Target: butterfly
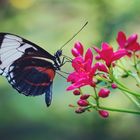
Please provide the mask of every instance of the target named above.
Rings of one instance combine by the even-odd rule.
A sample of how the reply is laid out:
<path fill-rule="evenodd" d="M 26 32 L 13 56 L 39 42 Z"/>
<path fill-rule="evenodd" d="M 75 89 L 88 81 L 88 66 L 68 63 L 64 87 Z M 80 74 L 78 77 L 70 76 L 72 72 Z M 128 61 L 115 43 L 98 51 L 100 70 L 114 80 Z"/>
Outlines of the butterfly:
<path fill-rule="evenodd" d="M 62 54 L 62 50 L 58 50 L 55 54 L 56 55 L 52 55 L 48 52 L 42 48 L 35 44 L 23 38 L 13 34 L 7 33 L 0 33 L 0 75 L 5 76 L 14 89 L 16 89 L 18 92 L 27 96 L 35 96 L 43 94 L 45 94 L 45 101 L 47 106 L 51 105 L 52 95 L 52 89 L 53 81 L 56 71 L 56 70 L 60 70 L 60 68 L 63 64 L 63 62 L 61 62 L 60 57 Z"/>
<path fill-rule="evenodd" d="M 17 35 L 16 35 L 9 33 L 0 33 L 0 75 L 5 76 L 14 89 L 15 89 L 20 93 L 26 96 L 35 96 L 45 94 L 45 101 L 47 106 L 50 106 L 52 99 L 52 90 L 53 80 L 57 71 L 60 71 L 60 69 L 66 62 L 70 62 L 72 60 L 68 57 L 63 55 L 63 58 L 62 55 L 62 50 L 66 44 L 70 42 L 87 24 L 89 22 L 86 22 L 78 32 L 77 32 L 63 45 L 61 47 L 57 52 L 53 55 L 48 52 L 34 43 L 23 38 Z M 60 74 L 62 77 L 64 76 Z M 59 58 L 62 57 L 62 59 Z"/>

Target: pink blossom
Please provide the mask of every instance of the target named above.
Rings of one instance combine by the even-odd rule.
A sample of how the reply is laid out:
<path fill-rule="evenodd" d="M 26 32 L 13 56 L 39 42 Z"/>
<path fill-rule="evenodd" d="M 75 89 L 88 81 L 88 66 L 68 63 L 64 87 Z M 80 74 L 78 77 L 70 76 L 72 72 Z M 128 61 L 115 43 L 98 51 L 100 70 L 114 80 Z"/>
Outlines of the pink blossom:
<path fill-rule="evenodd" d="M 107 66 L 108 66 L 109 68 L 112 63 L 113 62 L 119 59 L 127 54 L 127 51 L 124 49 L 120 49 L 115 52 L 113 50 L 112 46 L 111 46 L 108 44 L 104 42 L 101 46 L 102 46 L 102 47 L 101 51 L 99 48 L 95 47 L 94 48 L 96 52 L 100 55 L 101 59 L 105 61 Z"/>
<path fill-rule="evenodd" d="M 79 53 L 79 55 L 74 55 L 75 57 L 72 61 L 72 67 L 74 68 L 74 72 L 70 73 L 67 79 L 67 81 L 72 83 L 67 89 L 67 90 L 71 90 L 82 87 L 82 86 L 89 85 L 93 84 L 93 78 L 96 70 L 96 66 L 92 66 L 93 59 L 93 55 L 91 49 L 89 48 L 86 52 L 85 56 L 81 56 L 83 55 L 83 50 L 81 48 L 83 47 L 76 47 L 76 48 Z M 78 45 L 81 46 L 82 46 L 82 44 Z M 75 46 L 74 47 L 75 49 Z"/>
<path fill-rule="evenodd" d="M 140 49 L 140 45 L 137 41 L 137 36 L 138 38 L 137 34 L 133 34 L 127 38 L 124 32 L 120 31 L 119 33 L 118 31 L 117 39 L 116 39 L 119 45 L 119 48 L 124 49 L 126 49 L 128 51 L 134 51 L 132 52 L 139 51 Z"/>

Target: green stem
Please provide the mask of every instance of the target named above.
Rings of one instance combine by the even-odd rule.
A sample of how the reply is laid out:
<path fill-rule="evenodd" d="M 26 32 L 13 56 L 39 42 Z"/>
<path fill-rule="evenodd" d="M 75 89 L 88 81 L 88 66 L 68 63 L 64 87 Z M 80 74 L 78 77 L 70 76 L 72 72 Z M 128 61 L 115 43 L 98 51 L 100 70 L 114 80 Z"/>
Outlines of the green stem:
<path fill-rule="evenodd" d="M 135 51 L 133 54 L 134 66 L 134 67 L 137 72 L 138 77 L 140 77 L 140 72 L 137 66 L 136 58 Z"/>
<path fill-rule="evenodd" d="M 125 95 L 126 96 L 139 108 L 140 108 L 140 104 L 135 98 L 128 94 L 123 91 L 122 91 Z"/>
<path fill-rule="evenodd" d="M 107 107 L 99 106 L 99 110 L 100 109 L 111 111 L 120 112 L 125 113 L 138 114 L 140 115 L 140 112 L 135 110 L 121 109 L 116 108 L 118 109 L 114 108 Z"/>
<path fill-rule="evenodd" d="M 82 88 L 79 88 L 80 94 L 83 95 L 83 93 L 81 89 Z"/>
<path fill-rule="evenodd" d="M 118 87 L 119 89 L 124 91 L 130 94 L 135 96 L 140 97 L 140 94 L 137 93 L 132 91 L 129 89 L 122 87 L 118 85 Z"/>
<path fill-rule="evenodd" d="M 135 68 L 137 72 L 137 74 L 133 73 L 125 69 L 123 66 L 116 64 L 116 66 L 118 66 L 120 69 L 123 70 L 126 74 L 134 78 L 136 81 L 138 85 L 140 84 L 140 80 L 138 75 L 139 72 L 138 72 L 138 69 L 136 69 L 137 68 L 137 66 Z M 138 65 L 136 64 L 136 61 L 134 57 L 134 62 L 135 64 L 134 65 Z M 135 57 L 135 56 L 134 56 Z M 120 61 L 121 62 L 121 61 Z"/>
<path fill-rule="evenodd" d="M 93 90 L 94 89 L 95 96 L 96 98 L 95 99 L 98 107 L 99 105 L 99 98 L 97 94 L 96 88 L 94 86 Z"/>
<path fill-rule="evenodd" d="M 112 80 L 116 82 L 119 89 L 124 91 L 135 96 L 136 96 L 140 97 L 140 94 L 137 93 L 132 91 L 126 87 L 126 86 L 119 82 L 116 78 L 112 76 Z"/>

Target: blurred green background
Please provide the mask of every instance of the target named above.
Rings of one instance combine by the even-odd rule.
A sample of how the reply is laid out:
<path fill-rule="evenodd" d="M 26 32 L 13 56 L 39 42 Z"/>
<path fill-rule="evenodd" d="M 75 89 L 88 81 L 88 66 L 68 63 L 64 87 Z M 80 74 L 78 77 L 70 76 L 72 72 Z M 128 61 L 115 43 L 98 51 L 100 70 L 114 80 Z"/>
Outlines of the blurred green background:
<path fill-rule="evenodd" d="M 135 0 L 131 1 L 125 0 L 50 0 L 0 0 L 0 32 L 10 32 L 21 36 L 39 45 L 48 51 L 53 54 L 87 21 L 89 21 L 88 26 L 65 47 L 63 51 L 65 55 L 70 56 L 70 51 L 75 41 L 80 40 L 87 48 L 95 44 L 99 46 L 102 41 L 107 41 L 114 45 L 117 32 L 121 30 L 125 31 L 127 34 L 138 33 L 140 36 L 140 0 Z M 26 97 L 17 93 L 8 83 L 4 77 L 0 77 L 0 140 L 69 140 L 73 139 L 80 140 L 130 140 L 140 140 L 140 134 L 139 132 L 140 128 L 140 116 L 128 114 L 116 113 L 110 113 L 110 117 L 107 119 L 103 119 L 94 111 L 90 113 L 88 112 L 79 115 L 75 114 L 73 109 L 69 108 L 68 104 L 77 102 L 75 98 L 72 94 L 72 92 L 66 92 L 66 88 L 68 85 L 64 79 L 58 75 L 55 78 L 53 88 L 53 101 L 51 106 L 47 108 L 44 101 L 44 95 L 36 97 Z M 106 104 L 115 107 L 132 107 L 128 100 L 117 90 L 116 93 L 112 93 L 108 99 L 105 99 Z M 63 67 L 63 71 L 69 71 L 71 65 L 67 64 Z"/>

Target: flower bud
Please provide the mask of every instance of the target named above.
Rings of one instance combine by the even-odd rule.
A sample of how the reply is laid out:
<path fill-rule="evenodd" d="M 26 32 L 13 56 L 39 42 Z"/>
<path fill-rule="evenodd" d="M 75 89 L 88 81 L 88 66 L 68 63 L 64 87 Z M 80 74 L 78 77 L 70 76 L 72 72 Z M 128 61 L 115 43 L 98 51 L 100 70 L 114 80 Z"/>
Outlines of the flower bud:
<path fill-rule="evenodd" d="M 118 88 L 116 87 L 118 86 L 114 83 L 112 83 L 111 87 L 114 89 Z"/>
<path fill-rule="evenodd" d="M 110 90 L 105 88 L 101 88 L 98 94 L 98 96 L 104 98 L 109 96 Z"/>
<path fill-rule="evenodd" d="M 88 94 L 85 94 L 81 95 L 80 99 L 83 100 L 84 100 L 88 99 L 90 95 Z"/>
<path fill-rule="evenodd" d="M 74 108 L 75 106 L 73 104 L 69 104 L 69 108 L 70 107 Z"/>
<path fill-rule="evenodd" d="M 80 95 L 80 91 L 78 90 L 74 90 L 73 93 L 75 95 Z"/>
<path fill-rule="evenodd" d="M 101 59 L 100 55 L 99 55 L 95 56 L 96 61 L 97 60 L 100 60 Z"/>
<path fill-rule="evenodd" d="M 96 83 L 94 81 L 89 85 L 92 87 L 96 87 Z"/>
<path fill-rule="evenodd" d="M 80 107 L 76 109 L 75 112 L 76 113 L 80 114 L 81 113 L 85 112 L 85 109 Z"/>
<path fill-rule="evenodd" d="M 81 99 L 77 101 L 77 104 L 80 106 L 88 106 L 89 104 L 87 100 L 81 100 Z"/>
<path fill-rule="evenodd" d="M 99 113 L 101 117 L 106 118 L 110 115 L 109 114 L 107 111 L 103 110 L 99 110 Z"/>

